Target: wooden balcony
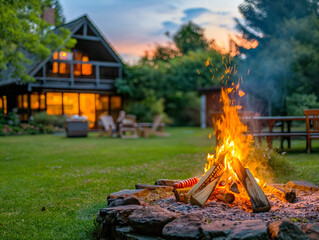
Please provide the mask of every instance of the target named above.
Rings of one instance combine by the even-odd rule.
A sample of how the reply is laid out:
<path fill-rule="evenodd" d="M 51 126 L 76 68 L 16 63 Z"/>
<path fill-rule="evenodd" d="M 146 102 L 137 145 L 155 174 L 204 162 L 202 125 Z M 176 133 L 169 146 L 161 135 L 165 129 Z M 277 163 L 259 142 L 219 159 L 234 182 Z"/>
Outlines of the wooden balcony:
<path fill-rule="evenodd" d="M 34 87 L 47 88 L 79 89 L 88 90 L 114 90 L 114 85 L 115 79 L 122 77 L 122 64 L 114 62 L 109 62 L 91 61 L 87 62 L 72 60 L 53 60 L 53 59 L 47 63 L 47 65 L 43 66 L 41 71 L 38 72 L 35 76 L 36 82 L 30 83 L 28 85 L 29 90 Z M 82 65 L 84 64 L 90 64 L 92 67 L 92 75 L 74 75 L 74 65 Z M 53 62 L 59 63 L 63 63 L 67 64 L 68 71 L 64 74 L 52 73 L 52 66 Z"/>

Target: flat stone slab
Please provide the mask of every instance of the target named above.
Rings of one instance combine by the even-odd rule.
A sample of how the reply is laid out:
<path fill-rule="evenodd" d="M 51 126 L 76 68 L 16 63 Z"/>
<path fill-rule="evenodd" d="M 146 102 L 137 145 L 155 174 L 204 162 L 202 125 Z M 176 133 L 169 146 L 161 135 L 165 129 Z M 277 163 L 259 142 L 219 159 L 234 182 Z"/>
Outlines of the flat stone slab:
<path fill-rule="evenodd" d="M 156 185 L 141 184 L 137 184 L 135 185 L 136 189 L 140 189 L 155 190 L 165 191 L 172 192 L 174 188 L 172 186 Z"/>
<path fill-rule="evenodd" d="M 269 228 L 269 234 L 272 240 L 290 240 L 294 239 L 303 240 L 309 240 L 309 239 L 301 230 L 298 226 L 289 221 L 284 220 L 282 221 L 278 221 L 270 223 Z"/>
<path fill-rule="evenodd" d="M 173 186 L 174 183 L 177 183 L 182 180 L 176 180 L 164 179 L 160 179 L 156 181 L 155 184 L 156 185 L 162 185 L 169 186 Z"/>
<path fill-rule="evenodd" d="M 318 187 L 312 183 L 307 181 L 302 180 L 300 181 L 290 181 L 285 184 L 286 189 L 287 188 L 291 188 L 303 191 L 319 191 L 319 187 Z"/>
<path fill-rule="evenodd" d="M 175 219 L 179 215 L 177 214 L 164 209 L 157 206 L 148 206 L 142 208 L 135 211 L 128 217 L 129 221 L 129 225 L 135 230 L 140 233 L 151 235 L 160 236 L 162 232 L 163 226 Z"/>
<path fill-rule="evenodd" d="M 145 189 L 134 189 L 128 190 L 130 189 L 125 189 L 118 192 L 112 193 L 108 196 L 108 200 L 110 197 L 111 199 L 121 197 L 125 198 L 128 197 L 133 196 L 137 197 L 141 197 L 145 196 L 149 194 L 149 190 Z"/>
<path fill-rule="evenodd" d="M 233 221 L 222 221 L 214 222 L 207 224 L 201 224 L 201 230 L 204 236 L 204 239 L 217 239 L 221 240 L 223 239 L 250 240 L 263 240 L 268 239 L 267 228 L 266 224 L 260 220 L 248 220 L 242 221 L 237 222 Z"/>
<path fill-rule="evenodd" d="M 140 201 L 135 197 L 134 196 L 130 196 L 126 198 L 121 197 L 115 198 L 109 198 L 108 201 L 108 207 L 116 207 L 126 205 L 141 205 Z"/>
<path fill-rule="evenodd" d="M 113 207 L 109 207 L 101 209 L 98 214 L 97 221 L 99 222 L 103 221 L 106 224 L 112 225 L 115 224 L 122 224 L 124 225 L 128 223 L 128 217 L 131 213 L 135 211 L 135 210 L 142 209 L 143 207 L 139 205 L 125 205 L 123 206 Z"/>
<path fill-rule="evenodd" d="M 201 219 L 199 216 L 193 215 L 186 215 L 178 218 L 165 225 L 163 229 L 162 234 L 165 238 L 172 239 L 201 239 L 202 234 L 201 234 L 200 230 L 201 224 Z"/>
<path fill-rule="evenodd" d="M 303 228 L 303 232 L 308 236 L 310 240 L 318 240 L 319 238 L 319 223 L 315 224 L 308 224 Z"/>

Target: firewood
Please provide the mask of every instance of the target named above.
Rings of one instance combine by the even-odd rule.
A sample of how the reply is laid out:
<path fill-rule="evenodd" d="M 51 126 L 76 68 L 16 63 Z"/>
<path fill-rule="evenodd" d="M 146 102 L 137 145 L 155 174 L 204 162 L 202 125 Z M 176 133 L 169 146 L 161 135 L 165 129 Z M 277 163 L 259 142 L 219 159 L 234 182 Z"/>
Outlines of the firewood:
<path fill-rule="evenodd" d="M 266 185 L 264 188 L 266 192 L 272 193 L 274 195 L 279 199 L 283 201 L 286 201 L 292 203 L 296 200 L 296 195 L 295 191 L 286 191 L 282 189 L 274 187 L 275 186 L 270 185 Z"/>
<path fill-rule="evenodd" d="M 224 189 L 219 188 L 215 190 L 213 194 L 216 198 L 229 204 L 233 203 L 235 199 L 235 195 L 234 194 L 229 192 L 225 189 Z"/>
<path fill-rule="evenodd" d="M 187 194 L 189 197 L 193 195 L 196 191 L 201 190 L 207 186 L 210 182 L 216 178 L 221 176 L 224 171 L 224 155 L 218 159 L 218 160 L 205 174 L 205 175 L 201 177 L 197 184 L 193 186 L 193 187 Z"/>
<path fill-rule="evenodd" d="M 312 183 L 307 181 L 302 180 L 300 181 L 290 181 L 285 184 L 285 187 L 291 189 L 295 189 L 301 191 L 319 191 L 319 187 L 318 187 Z"/>
<path fill-rule="evenodd" d="M 174 188 L 173 193 L 174 191 L 175 197 L 177 202 L 182 202 L 186 201 L 187 202 L 185 195 L 191 188 L 192 187 L 188 187 L 184 188 Z"/>
<path fill-rule="evenodd" d="M 236 182 L 233 182 L 231 185 L 230 190 L 235 193 L 238 193 L 239 195 L 240 192 L 238 188 L 238 186 Z"/>
<path fill-rule="evenodd" d="M 197 205 L 203 207 L 206 202 L 214 190 L 221 176 L 219 176 L 213 180 L 207 185 L 203 188 L 199 190 L 190 196 L 190 203 L 193 205 Z"/>
<path fill-rule="evenodd" d="M 231 163 L 232 168 L 236 174 L 238 178 L 241 183 L 245 188 L 250 198 L 252 204 L 253 212 L 264 212 L 269 211 L 271 207 L 269 203 L 268 199 L 261 188 L 258 184 L 248 168 L 245 168 L 239 160 L 234 158 Z"/>

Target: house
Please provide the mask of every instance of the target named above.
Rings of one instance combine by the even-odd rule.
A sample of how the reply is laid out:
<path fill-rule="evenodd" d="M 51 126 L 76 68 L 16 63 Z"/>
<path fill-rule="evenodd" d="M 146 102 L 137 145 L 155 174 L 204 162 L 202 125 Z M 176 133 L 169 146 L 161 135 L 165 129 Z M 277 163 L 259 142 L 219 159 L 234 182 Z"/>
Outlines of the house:
<path fill-rule="evenodd" d="M 116 93 L 114 85 L 115 79 L 122 77 L 123 64 L 117 53 L 113 49 L 87 15 L 85 15 L 62 26 L 68 28 L 71 33 L 71 37 L 76 39 L 77 43 L 71 52 L 59 51 L 54 52 L 46 59 L 39 62 L 35 62 L 29 70 L 29 75 L 33 76 L 36 80 L 35 82 L 22 83 L 19 79 L 0 79 L 0 106 L 6 114 L 17 107 L 19 116 L 22 121 L 26 121 L 32 115 L 41 111 L 45 111 L 49 114 L 60 115 L 71 115 L 75 114 L 80 115 L 87 116 L 90 123 L 90 128 L 97 127 L 97 121 L 102 113 L 107 113 L 114 116 L 122 109 L 122 98 Z"/>

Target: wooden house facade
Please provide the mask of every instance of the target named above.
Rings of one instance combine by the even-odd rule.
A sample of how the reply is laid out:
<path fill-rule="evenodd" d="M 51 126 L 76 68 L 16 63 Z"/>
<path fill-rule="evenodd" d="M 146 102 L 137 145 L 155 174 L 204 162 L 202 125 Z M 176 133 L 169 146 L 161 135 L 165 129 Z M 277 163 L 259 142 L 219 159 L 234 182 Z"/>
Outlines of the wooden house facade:
<path fill-rule="evenodd" d="M 85 15 L 77 19 L 62 26 L 69 29 L 71 33 L 71 37 L 76 39 L 77 43 L 71 52 L 59 51 L 53 52 L 46 60 L 35 63 L 29 70 L 29 74 L 37 80 L 34 82 L 23 83 L 18 79 L 6 79 L 4 78 L 0 80 L 0 107 L 5 113 L 17 109 L 21 120 L 25 121 L 36 112 L 45 111 L 49 114 L 58 115 L 78 115 L 87 116 L 90 123 L 91 128 L 96 127 L 98 118 L 103 113 L 107 113 L 111 115 L 116 116 L 122 107 L 122 97 L 116 94 L 114 83 L 116 79 L 122 77 L 123 62 L 90 19 Z"/>

